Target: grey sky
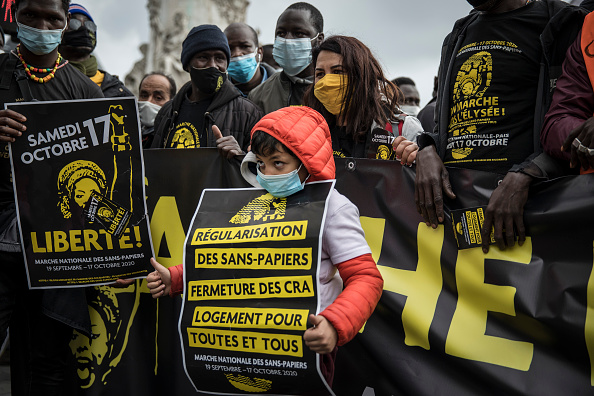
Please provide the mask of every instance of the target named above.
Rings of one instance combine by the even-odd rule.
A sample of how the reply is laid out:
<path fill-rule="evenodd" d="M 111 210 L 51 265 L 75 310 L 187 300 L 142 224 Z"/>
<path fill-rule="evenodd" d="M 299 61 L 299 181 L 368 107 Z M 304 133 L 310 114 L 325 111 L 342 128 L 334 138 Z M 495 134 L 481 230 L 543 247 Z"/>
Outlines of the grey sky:
<path fill-rule="evenodd" d="M 472 9 L 466 0 L 369 0 L 365 1 L 333 0 L 310 0 L 324 15 L 326 35 L 343 34 L 356 37 L 368 46 L 383 65 L 388 78 L 407 76 L 415 80 L 421 94 L 422 106 L 430 99 L 433 85 L 433 77 L 437 72 L 441 46 L 444 38 L 451 29 L 455 20 L 467 14 Z M 98 44 L 96 52 L 104 68 L 113 74 L 118 74 L 122 79 L 141 56 L 137 47 L 148 39 L 148 15 L 145 0 L 105 0 L 101 1 L 79 0 L 92 14 L 98 26 Z M 280 13 L 295 0 L 252 0 L 248 10 L 247 23 L 259 31 L 262 44 L 273 43 L 276 20 Z"/>

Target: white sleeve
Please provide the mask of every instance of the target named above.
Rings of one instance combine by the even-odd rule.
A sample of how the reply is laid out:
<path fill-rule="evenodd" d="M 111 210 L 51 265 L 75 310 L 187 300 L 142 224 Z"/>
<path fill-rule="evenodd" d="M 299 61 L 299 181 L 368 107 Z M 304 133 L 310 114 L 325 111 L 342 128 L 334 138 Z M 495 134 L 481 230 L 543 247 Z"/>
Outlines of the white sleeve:
<path fill-rule="evenodd" d="M 324 227 L 323 244 L 322 249 L 324 254 L 328 256 L 333 264 L 335 265 L 354 258 L 371 252 L 366 240 L 360 221 L 358 208 L 347 198 L 334 189 L 330 194 Z"/>

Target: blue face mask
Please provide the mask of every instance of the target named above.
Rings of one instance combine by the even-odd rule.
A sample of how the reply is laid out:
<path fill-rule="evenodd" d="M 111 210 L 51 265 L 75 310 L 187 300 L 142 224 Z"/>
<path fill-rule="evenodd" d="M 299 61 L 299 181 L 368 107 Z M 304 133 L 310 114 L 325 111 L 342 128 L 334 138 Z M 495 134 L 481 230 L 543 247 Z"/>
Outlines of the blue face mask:
<path fill-rule="evenodd" d="M 311 42 L 318 37 L 319 34 L 312 38 L 287 39 L 280 37 L 276 37 L 273 49 L 273 57 L 277 63 L 281 66 L 285 73 L 291 76 L 295 76 L 308 67 L 312 60 L 312 47 Z"/>
<path fill-rule="evenodd" d="M 18 32 L 17 36 L 22 44 L 35 55 L 45 55 L 50 53 L 56 49 L 61 42 L 62 38 L 62 34 L 66 28 L 66 25 L 63 29 L 45 30 L 41 30 L 22 24 L 17 21 L 18 28 Z"/>
<path fill-rule="evenodd" d="M 272 195 L 277 198 L 281 198 L 289 196 L 299 191 L 303 190 L 305 182 L 301 183 L 298 173 L 302 165 L 299 168 L 286 174 L 276 175 L 263 175 L 260 171 L 258 167 L 256 180 L 257 179 L 258 183 Z"/>
<path fill-rule="evenodd" d="M 227 71 L 229 75 L 236 83 L 243 84 L 249 82 L 254 76 L 260 63 L 256 61 L 256 57 L 257 51 L 250 54 L 231 58 Z"/>

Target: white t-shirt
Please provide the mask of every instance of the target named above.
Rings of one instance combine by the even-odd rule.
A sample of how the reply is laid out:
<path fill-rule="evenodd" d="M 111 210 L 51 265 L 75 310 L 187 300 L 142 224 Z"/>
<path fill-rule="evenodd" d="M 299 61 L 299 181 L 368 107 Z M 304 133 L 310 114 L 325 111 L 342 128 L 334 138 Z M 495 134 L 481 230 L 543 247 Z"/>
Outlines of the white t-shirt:
<path fill-rule="evenodd" d="M 365 254 L 372 253 L 366 241 L 360 221 L 358 208 L 346 197 L 333 188 L 329 196 L 322 242 L 322 251 L 319 272 L 319 279 L 320 285 L 318 298 L 321 312 L 335 300 L 342 290 L 343 284 L 335 265 Z"/>

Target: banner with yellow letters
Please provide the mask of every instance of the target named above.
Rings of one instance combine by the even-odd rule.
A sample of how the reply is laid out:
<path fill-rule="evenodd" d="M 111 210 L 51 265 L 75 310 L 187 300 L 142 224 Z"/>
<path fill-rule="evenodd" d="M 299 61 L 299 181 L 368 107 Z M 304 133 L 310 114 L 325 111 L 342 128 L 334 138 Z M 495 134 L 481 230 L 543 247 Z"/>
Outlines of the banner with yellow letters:
<path fill-rule="evenodd" d="M 436 229 L 425 226 L 414 205 L 414 170 L 390 161 L 337 159 L 337 189 L 358 206 L 367 241 L 384 279 L 384 291 L 376 310 L 356 338 L 338 350 L 333 388 L 335 395 L 377 396 L 404 395 L 450 396 L 503 395 L 557 396 L 566 394 L 585 395 L 594 393 L 594 227 L 594 175 L 572 176 L 532 186 L 524 215 L 528 238 L 523 245 L 501 250 L 493 244 L 487 255 L 479 248 L 458 250 L 450 218 Z M 116 318 L 97 320 L 99 336 L 73 349 L 84 385 L 83 395 L 165 394 L 172 395 L 198 394 L 184 372 L 181 341 L 178 332 L 178 319 L 183 297 L 152 299 L 142 282 L 127 289 L 111 289 L 109 302 L 119 302 Z M 183 259 L 185 238 L 204 188 L 248 187 L 238 171 L 238 162 L 222 158 L 215 148 L 187 150 L 151 150 L 145 152 L 148 202 L 156 259 L 165 266 L 179 265 Z M 501 179 L 500 175 L 448 168 L 456 199 L 446 202 L 447 211 L 486 206 L 490 195 Z"/>

